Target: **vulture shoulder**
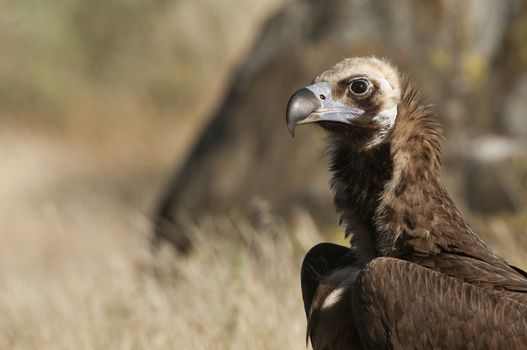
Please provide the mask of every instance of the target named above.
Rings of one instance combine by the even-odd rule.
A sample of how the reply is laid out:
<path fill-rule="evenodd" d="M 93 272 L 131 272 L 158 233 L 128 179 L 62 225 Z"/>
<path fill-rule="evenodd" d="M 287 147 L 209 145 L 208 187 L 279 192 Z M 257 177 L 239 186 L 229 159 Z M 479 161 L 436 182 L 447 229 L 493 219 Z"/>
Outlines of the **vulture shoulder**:
<path fill-rule="evenodd" d="M 329 243 L 319 243 L 310 249 L 303 259 L 301 270 L 301 280 L 302 294 L 306 315 L 309 316 L 312 303 L 318 288 L 323 279 L 327 276 L 339 266 L 347 255 L 350 253 L 351 249 L 340 245 Z"/>
<path fill-rule="evenodd" d="M 307 335 L 310 339 L 314 349 L 363 349 L 355 325 L 351 308 L 352 289 L 354 282 L 360 271 L 361 260 L 351 248 L 330 243 L 320 243 L 312 248 L 306 255 L 303 261 L 301 271 L 301 281 L 302 293 L 306 315 L 308 320 Z"/>
<path fill-rule="evenodd" d="M 374 349 L 387 347 L 401 349 L 480 349 L 484 348 L 501 349 L 520 349 L 527 348 L 527 306 L 505 297 L 501 294 L 493 293 L 469 283 L 465 283 L 440 273 L 407 261 L 393 258 L 381 257 L 373 260 L 362 270 L 355 283 L 354 296 L 351 300 L 354 317 L 362 321 L 356 325 L 364 347 Z"/>

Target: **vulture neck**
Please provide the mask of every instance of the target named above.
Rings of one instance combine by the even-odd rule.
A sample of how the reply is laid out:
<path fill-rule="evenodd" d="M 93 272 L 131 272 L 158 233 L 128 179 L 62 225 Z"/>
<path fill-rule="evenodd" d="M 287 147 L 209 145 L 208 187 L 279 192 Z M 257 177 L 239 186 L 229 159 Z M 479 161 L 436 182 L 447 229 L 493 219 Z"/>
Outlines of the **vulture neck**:
<path fill-rule="evenodd" d="M 464 221 L 444 188 L 440 178 L 440 150 L 441 130 L 433 112 L 426 106 L 422 105 L 418 93 L 405 83 L 402 98 L 399 104 L 396 124 L 388 141 L 371 149 L 361 149 L 348 138 L 333 139 L 331 168 L 333 172 L 332 186 L 335 192 L 335 204 L 346 229 L 346 235 L 352 234 L 352 245 L 366 256 L 389 256 L 402 257 L 409 254 L 437 255 L 444 251 L 458 251 L 471 255 L 492 254 Z"/>

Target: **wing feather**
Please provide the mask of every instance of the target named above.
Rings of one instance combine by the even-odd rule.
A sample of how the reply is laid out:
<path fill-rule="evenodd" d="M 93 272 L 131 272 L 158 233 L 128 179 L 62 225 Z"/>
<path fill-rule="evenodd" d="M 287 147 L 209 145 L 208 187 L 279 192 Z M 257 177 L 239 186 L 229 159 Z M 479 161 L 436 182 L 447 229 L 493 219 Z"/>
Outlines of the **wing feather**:
<path fill-rule="evenodd" d="M 464 255 L 443 253 L 435 256 L 414 256 L 408 259 L 415 263 L 459 280 L 485 289 L 492 293 L 496 293 L 501 294 L 523 303 L 527 304 L 527 279 L 524 271 L 506 264 L 492 264 L 485 261 Z"/>
<path fill-rule="evenodd" d="M 386 257 L 373 259 L 363 270 L 357 280 L 351 302 L 358 332 L 365 348 L 386 348 L 407 349 L 423 348 L 446 349 L 514 349 L 527 348 L 527 306 L 498 294 L 458 280 L 408 261 Z"/>

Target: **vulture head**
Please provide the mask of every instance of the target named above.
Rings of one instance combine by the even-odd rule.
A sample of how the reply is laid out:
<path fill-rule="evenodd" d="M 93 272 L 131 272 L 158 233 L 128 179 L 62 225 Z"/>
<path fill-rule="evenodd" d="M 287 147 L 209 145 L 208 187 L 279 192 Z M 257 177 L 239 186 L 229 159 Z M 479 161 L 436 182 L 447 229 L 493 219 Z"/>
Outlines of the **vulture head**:
<path fill-rule="evenodd" d="M 436 227 L 439 222 L 430 217 L 431 207 L 442 208 L 445 201 L 443 187 L 440 180 L 440 150 L 441 130 L 433 112 L 427 105 L 423 105 L 419 94 L 389 61 L 373 57 L 356 57 L 345 59 L 315 78 L 312 84 L 295 92 L 289 100 L 286 111 L 286 125 L 293 136 L 297 125 L 314 123 L 326 130 L 328 134 L 330 169 L 332 173 L 331 185 L 334 192 L 334 202 L 347 235 L 352 236 L 352 244 L 371 256 L 398 251 L 410 244 L 418 250 L 439 251 L 442 244 L 448 244 L 442 233 L 439 240 L 433 239 L 436 232 L 445 231 Z"/>
<path fill-rule="evenodd" d="M 374 146 L 385 142 L 389 137 L 396 121 L 398 110 L 398 105 L 401 99 L 401 83 L 397 69 L 387 61 L 372 57 L 356 57 L 345 59 L 315 78 L 313 84 L 303 88 L 294 93 L 288 102 L 286 114 L 286 120 L 289 131 L 294 136 L 296 125 L 311 123 L 316 123 L 328 131 L 330 135 L 350 141 L 357 147 L 362 148 Z"/>

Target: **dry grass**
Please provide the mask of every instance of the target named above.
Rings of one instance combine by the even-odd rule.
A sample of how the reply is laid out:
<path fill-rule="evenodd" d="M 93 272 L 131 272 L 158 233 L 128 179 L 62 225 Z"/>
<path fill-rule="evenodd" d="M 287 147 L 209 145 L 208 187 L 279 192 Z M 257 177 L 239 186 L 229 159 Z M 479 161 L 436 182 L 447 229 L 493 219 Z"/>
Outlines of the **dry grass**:
<path fill-rule="evenodd" d="M 275 220 L 267 220 L 268 224 L 258 232 L 242 219 L 231 220 L 224 218 L 201 223 L 194 231 L 199 249 L 189 258 L 178 258 L 168 248 L 155 256 L 149 246 L 150 225 L 148 214 L 160 182 L 159 167 L 153 167 L 143 158 L 140 163 L 126 158 L 116 144 L 107 146 L 106 152 L 96 152 L 97 148 L 28 131 L 14 130 L 0 134 L 0 159 L 4 165 L 0 180 L 0 278 L 0 349 L 247 349 L 304 348 L 305 322 L 298 281 L 301 254 L 319 238 L 308 217 L 300 216 L 300 227 L 292 233 Z M 128 151 L 133 153 L 146 146 L 138 145 Z"/>
<path fill-rule="evenodd" d="M 187 259 L 178 257 L 168 249 L 155 256 L 150 249 L 151 214 L 159 192 L 210 112 L 222 97 L 230 73 L 249 48 L 261 22 L 283 0 L 214 2 L 202 0 L 195 2 L 171 2 L 165 10 L 135 19 L 119 12 L 114 19 L 104 1 L 94 2 L 99 10 L 84 13 L 105 14 L 95 29 L 110 30 L 85 48 L 73 44 L 89 42 L 74 35 L 98 34 L 90 28 L 78 27 L 70 16 L 85 5 L 79 1 L 57 6 L 51 1 L 46 11 L 35 11 L 32 7 L 1 4 L 5 39 L 1 46 L 6 54 L 0 72 L 9 89 L 1 92 L 0 161 L 4 167 L 0 175 L 0 325 L 0 349 L 247 349 L 304 348 L 304 319 L 297 274 L 303 251 L 319 237 L 306 217 L 301 218 L 300 236 L 275 223 L 257 233 L 242 219 L 199 223 L 194 235 L 201 249 Z M 113 34 L 117 44 L 110 51 L 97 48 Z M 112 53 L 98 62 L 98 51 Z M 96 80 L 90 66 L 101 68 Z M 113 33 L 113 29 L 124 27 L 131 32 Z M 195 82 L 207 81 L 206 90 Z M 50 27 L 60 32 L 48 35 Z"/>
<path fill-rule="evenodd" d="M 150 227 L 149 214 L 170 163 L 163 161 L 170 152 L 156 136 L 162 126 L 142 121 L 121 130 L 117 139 L 114 128 L 107 128 L 107 136 L 100 130 L 95 138 L 49 134 L 25 129 L 5 129 L 0 134 L 0 160 L 4 166 L 0 176 L 0 295 L 0 349 L 251 349 L 304 348 L 305 319 L 300 295 L 299 268 L 302 256 L 309 247 L 322 239 L 308 216 L 300 212 L 296 228 L 291 229 L 262 211 L 263 226 L 256 230 L 243 218 L 211 218 L 193 226 L 197 250 L 189 257 L 178 257 L 168 248 L 154 255 L 149 247 Z M 526 215 L 512 217 L 481 218 L 478 222 L 493 247 L 516 264 L 525 267 L 524 253 L 525 239 L 519 232 L 524 229 Z M 140 134 L 142 142 L 133 142 Z"/>

